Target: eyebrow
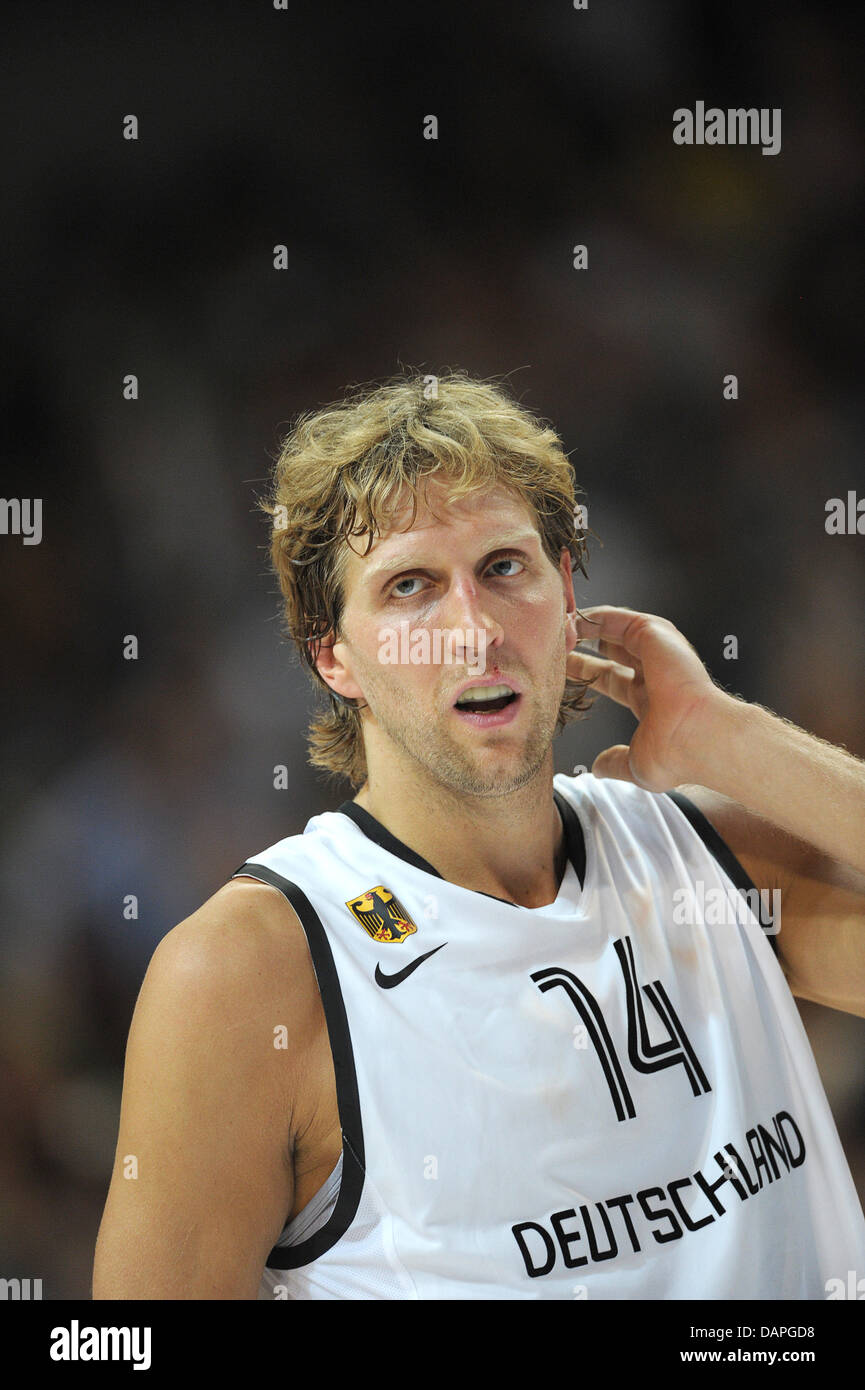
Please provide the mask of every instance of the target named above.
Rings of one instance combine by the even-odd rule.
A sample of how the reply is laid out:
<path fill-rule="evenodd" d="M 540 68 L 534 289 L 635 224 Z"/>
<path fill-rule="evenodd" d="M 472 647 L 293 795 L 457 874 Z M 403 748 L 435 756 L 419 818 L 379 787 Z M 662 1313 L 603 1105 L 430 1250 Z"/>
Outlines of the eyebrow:
<path fill-rule="evenodd" d="M 365 582 L 373 583 L 377 578 L 386 576 L 404 569 L 421 569 L 426 568 L 422 558 L 412 555 L 404 555 L 371 567 L 364 576 Z M 482 559 L 499 550 L 512 548 L 532 542 L 540 543 L 540 537 L 535 531 L 508 534 L 498 538 L 496 543 L 490 546 L 484 553 Z"/>

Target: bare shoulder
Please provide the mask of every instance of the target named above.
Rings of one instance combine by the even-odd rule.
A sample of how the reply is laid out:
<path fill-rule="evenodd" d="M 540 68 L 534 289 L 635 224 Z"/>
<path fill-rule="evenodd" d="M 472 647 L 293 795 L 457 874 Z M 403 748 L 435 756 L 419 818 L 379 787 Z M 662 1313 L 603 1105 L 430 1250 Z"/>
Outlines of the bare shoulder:
<path fill-rule="evenodd" d="M 136 1003 L 127 1045 L 117 1151 L 94 1263 L 94 1297 L 254 1298 L 267 1253 L 277 1239 L 295 1199 L 294 1156 L 298 1132 L 306 1122 L 308 1062 L 321 1031 L 321 1004 L 302 926 L 284 896 L 269 885 L 234 879 L 166 935 L 154 952 Z"/>
<path fill-rule="evenodd" d="M 273 972 L 289 971 L 295 986 L 314 981 L 305 933 L 292 906 L 278 889 L 248 877 L 230 880 L 190 916 L 176 925 L 160 942 L 149 968 L 163 974 L 169 968 L 181 977 L 201 984 L 211 981 L 215 989 L 229 980 L 234 990 L 251 987 L 257 992 L 273 981 Z M 286 981 L 281 978 L 278 990 L 283 991 Z"/>
<path fill-rule="evenodd" d="M 865 902 L 865 875 L 836 861 L 813 846 L 721 794 L 700 786 L 683 786 L 678 788 L 701 810 L 759 888 L 781 889 L 783 925 L 777 936 L 778 955 L 793 995 L 865 1017 L 865 972 L 862 961 L 861 939 Z"/>
<path fill-rule="evenodd" d="M 244 1039 L 250 1046 L 268 1020 L 275 1029 L 284 1019 L 294 1047 L 300 1047 L 318 1028 L 320 1000 L 305 933 L 290 903 L 277 888 L 249 879 L 235 879 L 224 885 L 197 910 L 170 930 L 155 949 L 142 986 L 135 1015 L 147 1014 L 156 1026 L 163 1011 L 174 1013 L 180 1008 L 187 1023 L 220 1017 L 237 1025 L 237 1045 Z"/>

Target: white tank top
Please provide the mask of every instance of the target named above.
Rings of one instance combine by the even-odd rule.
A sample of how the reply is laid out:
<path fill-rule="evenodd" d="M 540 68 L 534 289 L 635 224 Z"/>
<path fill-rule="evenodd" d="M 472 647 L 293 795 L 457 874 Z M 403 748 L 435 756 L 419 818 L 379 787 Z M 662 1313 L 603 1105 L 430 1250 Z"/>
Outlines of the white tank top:
<path fill-rule="evenodd" d="M 310 819 L 303 834 L 285 838 L 235 871 L 281 888 L 303 924 L 323 1003 L 334 1062 L 343 1150 L 323 1188 L 285 1230 L 266 1263 L 259 1297 L 271 1299 L 824 1299 L 827 1281 L 865 1268 L 865 1220 L 799 1014 L 776 957 L 771 916 L 761 914 L 754 884 L 703 815 L 681 793 L 654 794 L 627 783 L 556 775 L 553 794 L 564 823 L 569 862 L 554 903 L 531 909 L 452 884 L 353 801 Z"/>

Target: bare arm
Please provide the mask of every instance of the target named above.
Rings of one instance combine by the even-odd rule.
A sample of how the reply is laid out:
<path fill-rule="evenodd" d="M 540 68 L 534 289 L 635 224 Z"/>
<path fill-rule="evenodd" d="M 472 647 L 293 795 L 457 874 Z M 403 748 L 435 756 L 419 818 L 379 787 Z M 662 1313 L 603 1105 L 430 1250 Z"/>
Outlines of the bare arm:
<path fill-rule="evenodd" d="M 639 722 L 630 743 L 605 750 L 593 763 L 593 773 L 629 780 L 653 792 L 696 783 L 693 797 L 759 887 L 780 887 L 782 896 L 779 956 L 794 994 L 865 1017 L 865 761 L 810 734 L 766 710 L 725 693 L 713 683 L 693 648 L 667 619 L 603 605 L 589 610 L 577 623 L 578 635 L 599 637 L 601 657 L 574 652 L 569 659 L 572 676 L 595 677 L 598 691 L 630 709 Z"/>
<path fill-rule="evenodd" d="M 679 788 L 702 810 L 758 888 L 781 890 L 780 929 L 776 938 L 779 958 L 793 995 L 865 1018 L 865 874 L 841 863 L 731 799 L 702 786 L 687 785 Z"/>
<path fill-rule="evenodd" d="M 578 635 L 599 638 L 601 658 L 575 651 L 569 657 L 569 673 L 575 678 L 594 677 L 599 692 L 630 709 L 639 722 L 629 745 L 615 745 L 595 758 L 592 773 L 630 781 L 651 791 L 664 791 L 685 783 L 700 784 L 736 802 L 811 845 L 832 860 L 865 875 L 865 761 L 810 734 L 769 711 L 726 693 L 713 682 L 696 652 L 669 620 L 620 608 L 599 605 L 577 620 Z"/>
<path fill-rule="evenodd" d="M 129 1035 L 115 1166 L 96 1246 L 93 1299 L 255 1299 L 267 1255 L 284 1226 L 294 1198 L 293 1150 L 304 1055 L 320 1003 L 302 929 L 282 896 L 269 886 L 238 881 L 226 885 L 197 912 L 169 932 L 154 954 L 141 989 Z M 282 1047 L 273 1046 L 277 1028 L 286 1028 Z"/>

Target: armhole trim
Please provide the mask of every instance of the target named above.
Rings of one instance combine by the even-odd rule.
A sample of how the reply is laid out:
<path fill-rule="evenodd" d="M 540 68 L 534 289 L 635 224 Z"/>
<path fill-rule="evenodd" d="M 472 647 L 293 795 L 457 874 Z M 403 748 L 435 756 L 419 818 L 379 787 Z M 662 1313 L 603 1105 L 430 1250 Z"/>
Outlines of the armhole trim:
<path fill-rule="evenodd" d="M 566 841 L 568 856 L 579 881 L 581 889 L 585 889 L 586 871 L 586 850 L 585 837 L 581 820 L 571 803 L 556 787 L 554 793 L 554 801 L 559 811 L 562 820 Z"/>
<path fill-rule="evenodd" d="M 333 1211 L 323 1226 L 307 1239 L 292 1247 L 274 1246 L 266 1261 L 266 1268 L 283 1270 L 297 1268 L 310 1264 L 332 1248 L 350 1227 L 358 1209 L 365 1178 L 365 1154 L 356 1070 L 348 1022 L 338 976 L 327 935 L 318 914 L 300 887 L 264 865 L 248 861 L 230 876 L 249 876 L 279 889 L 295 910 L 305 932 L 322 1000 L 334 1065 L 338 1108 L 343 1144 L 343 1169 L 338 1197 Z"/>
<path fill-rule="evenodd" d="M 763 894 L 758 890 L 747 872 L 711 823 L 693 801 L 683 793 L 673 790 L 663 794 L 676 804 L 710 852 L 749 904 L 755 902 L 759 903 L 759 911 L 755 915 L 777 958 L 778 950 L 774 920 L 771 914 L 765 906 Z"/>

